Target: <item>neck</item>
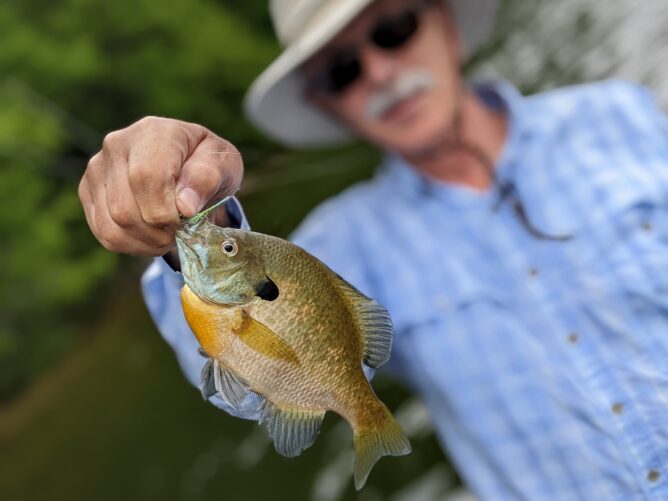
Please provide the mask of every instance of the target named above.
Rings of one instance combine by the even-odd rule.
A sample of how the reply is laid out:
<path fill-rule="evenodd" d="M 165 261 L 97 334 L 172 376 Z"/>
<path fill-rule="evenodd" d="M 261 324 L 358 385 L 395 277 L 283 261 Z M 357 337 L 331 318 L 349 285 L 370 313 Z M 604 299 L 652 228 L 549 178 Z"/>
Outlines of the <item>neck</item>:
<path fill-rule="evenodd" d="M 439 181 L 462 185 L 478 191 L 487 191 L 493 184 L 493 174 L 489 170 L 494 169 L 499 158 L 507 137 L 507 118 L 501 113 L 488 109 L 473 92 L 467 91 L 462 95 L 462 99 L 458 124 L 453 125 L 445 138 L 433 147 L 421 151 L 417 153 L 404 155 L 405 160 L 419 171 Z M 485 157 L 491 161 L 491 166 L 483 163 Z M 462 147 L 463 143 L 472 147 Z M 472 148 L 478 152 L 471 152 Z"/>

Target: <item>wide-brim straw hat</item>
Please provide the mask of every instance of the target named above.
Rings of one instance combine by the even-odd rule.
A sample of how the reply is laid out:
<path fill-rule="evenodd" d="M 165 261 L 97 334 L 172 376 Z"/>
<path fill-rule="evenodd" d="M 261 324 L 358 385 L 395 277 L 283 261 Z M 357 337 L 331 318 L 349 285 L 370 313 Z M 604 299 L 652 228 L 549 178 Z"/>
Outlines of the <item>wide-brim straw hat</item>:
<path fill-rule="evenodd" d="M 333 119 L 310 104 L 305 97 L 303 77 L 297 69 L 339 33 L 374 0 L 270 0 L 270 10 L 276 33 L 285 51 L 254 81 L 243 103 L 249 120 L 269 136 L 283 144 L 296 147 L 310 147 L 337 144 L 349 140 L 352 136 L 349 130 Z M 499 0 L 444 0 L 450 7 L 458 27 L 464 58 L 470 56 L 476 48 L 489 37 L 492 30 Z"/>

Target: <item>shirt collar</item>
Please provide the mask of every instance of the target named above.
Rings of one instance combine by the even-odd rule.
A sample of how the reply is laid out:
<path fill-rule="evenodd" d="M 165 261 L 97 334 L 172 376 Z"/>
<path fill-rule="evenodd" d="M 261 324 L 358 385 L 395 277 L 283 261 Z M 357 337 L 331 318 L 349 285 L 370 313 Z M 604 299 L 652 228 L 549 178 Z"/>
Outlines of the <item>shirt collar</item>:
<path fill-rule="evenodd" d="M 482 193 L 464 186 L 441 182 L 419 172 L 398 155 L 389 152 L 384 159 L 382 172 L 393 187 L 412 197 L 434 196 L 453 206 L 461 207 L 488 206 L 496 200 L 498 195 L 492 190 Z M 528 136 L 529 128 L 525 99 L 513 85 L 506 81 L 474 83 L 471 87 L 487 107 L 498 110 L 504 110 L 508 119 L 508 135 L 495 169 L 500 182 L 512 181 L 513 167 L 516 162 L 522 141 Z"/>

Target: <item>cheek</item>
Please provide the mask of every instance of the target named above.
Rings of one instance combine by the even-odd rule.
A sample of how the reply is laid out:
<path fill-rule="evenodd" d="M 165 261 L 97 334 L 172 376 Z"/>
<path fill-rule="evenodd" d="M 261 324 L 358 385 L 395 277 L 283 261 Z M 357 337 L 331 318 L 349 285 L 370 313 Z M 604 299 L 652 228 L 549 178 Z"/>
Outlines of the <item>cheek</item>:
<path fill-rule="evenodd" d="M 250 286 L 244 278 L 238 274 L 218 282 L 214 293 L 212 293 L 214 301 L 224 304 L 231 303 L 244 303 L 249 301 L 254 297 L 255 293 L 254 289 Z"/>

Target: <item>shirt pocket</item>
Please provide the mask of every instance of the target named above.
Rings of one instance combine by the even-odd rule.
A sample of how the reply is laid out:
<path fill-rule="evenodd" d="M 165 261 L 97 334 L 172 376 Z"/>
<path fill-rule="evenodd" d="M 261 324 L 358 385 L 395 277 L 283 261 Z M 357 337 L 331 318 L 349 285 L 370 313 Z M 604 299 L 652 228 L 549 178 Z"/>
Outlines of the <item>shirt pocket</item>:
<path fill-rule="evenodd" d="M 650 198 L 639 198 L 611 212 L 606 220 L 588 229 L 587 234 L 583 235 L 581 244 L 575 248 L 572 261 L 577 264 L 573 274 L 576 289 L 585 294 L 595 293 L 599 297 L 608 297 L 620 300 L 663 302 L 668 295 L 668 203 Z"/>

